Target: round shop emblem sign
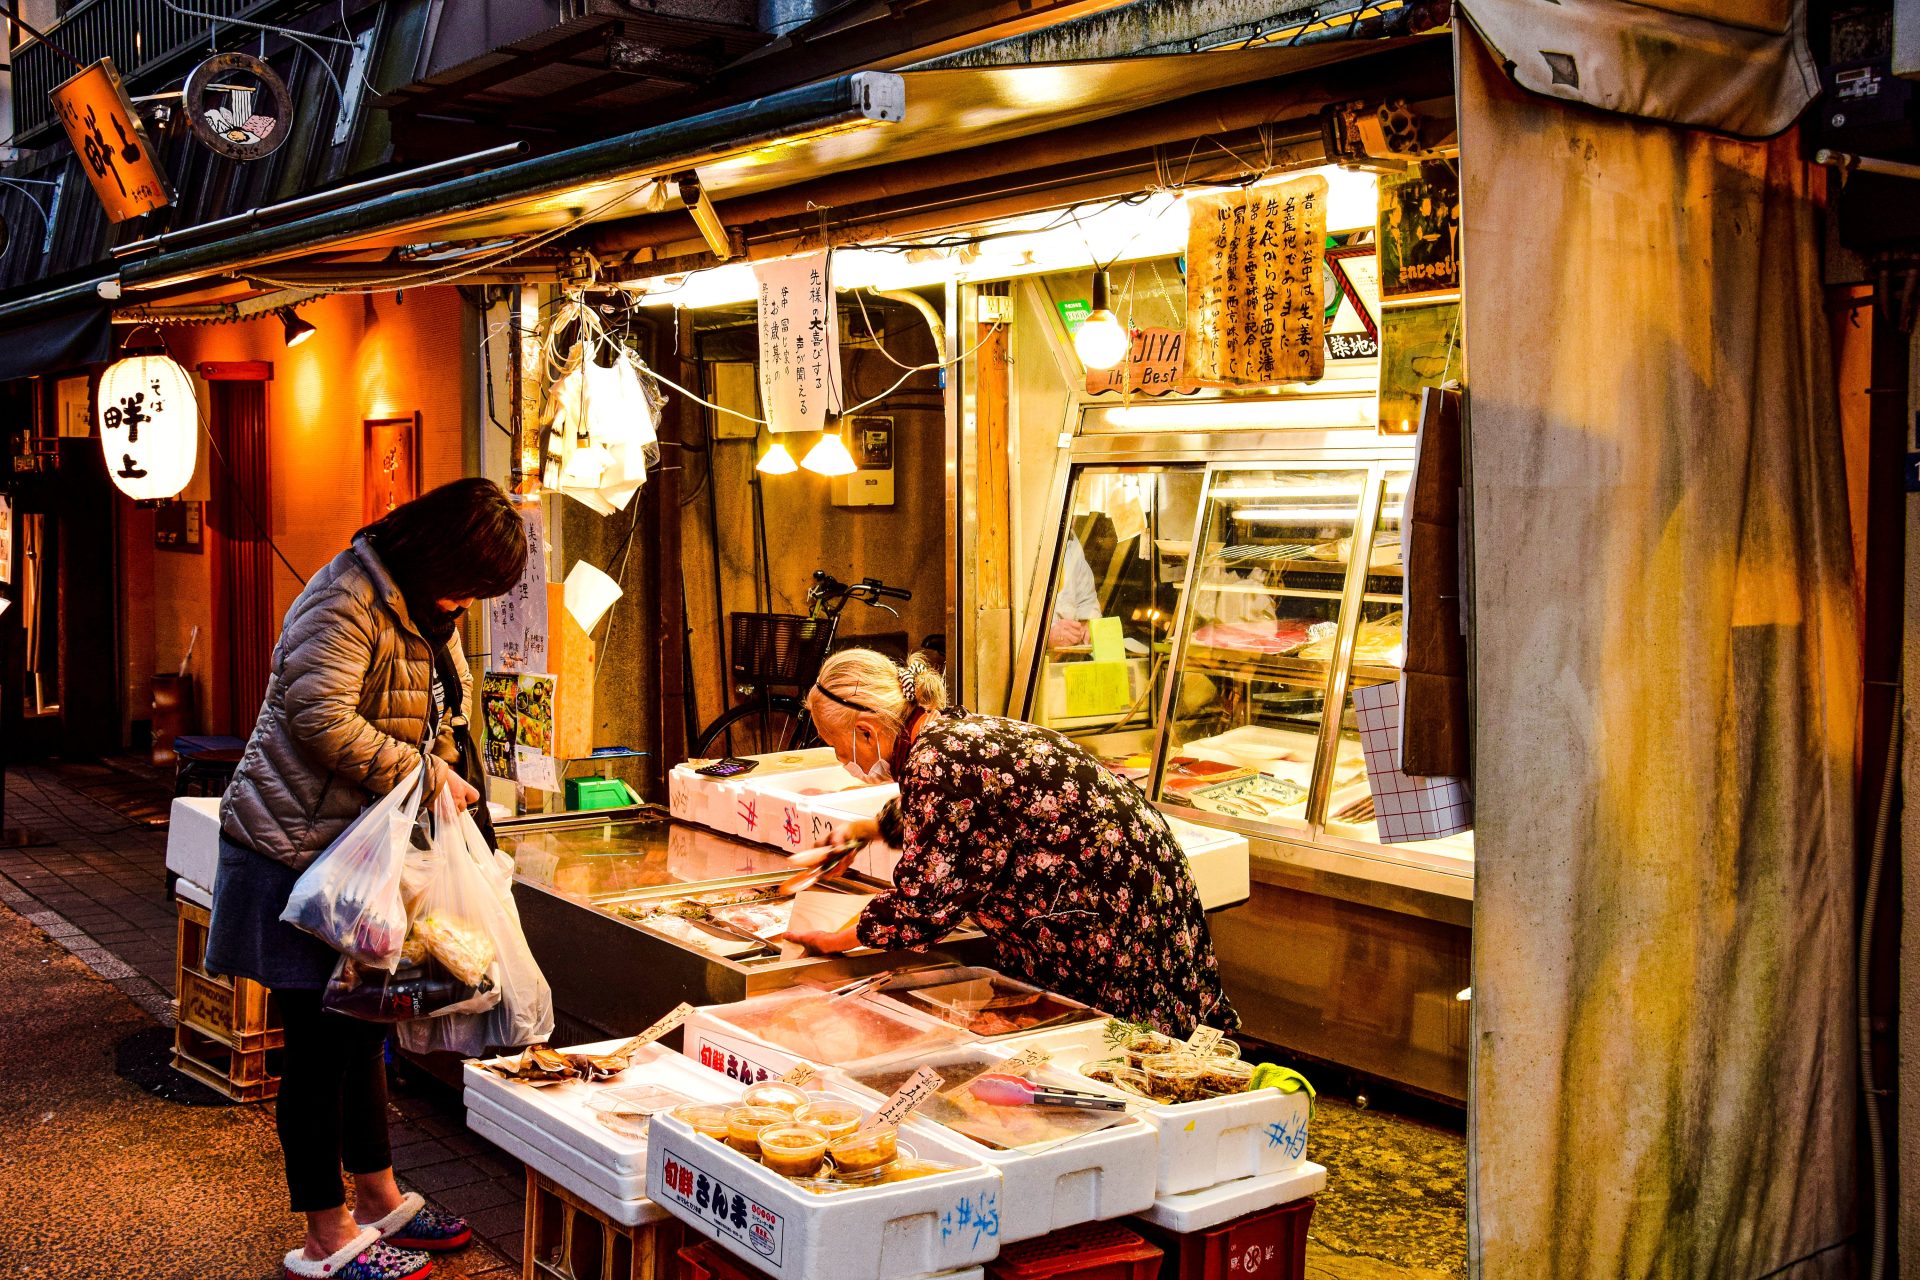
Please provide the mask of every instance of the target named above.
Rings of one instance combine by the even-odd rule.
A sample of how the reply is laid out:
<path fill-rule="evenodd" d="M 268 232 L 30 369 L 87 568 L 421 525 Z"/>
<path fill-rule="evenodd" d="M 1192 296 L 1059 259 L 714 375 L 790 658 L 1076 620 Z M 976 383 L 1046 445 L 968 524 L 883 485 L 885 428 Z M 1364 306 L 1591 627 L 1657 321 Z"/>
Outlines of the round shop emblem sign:
<path fill-rule="evenodd" d="M 764 1256 L 771 1256 L 774 1249 L 774 1242 L 772 1232 L 766 1223 L 756 1222 L 751 1227 L 749 1243 L 754 1250 Z"/>
<path fill-rule="evenodd" d="M 246 161 L 263 159 L 284 144 L 291 130 L 292 100 L 284 81 L 265 62 L 251 55 L 236 52 L 217 55 L 199 64 L 188 76 L 184 90 L 183 110 L 197 139 L 219 155 Z"/>

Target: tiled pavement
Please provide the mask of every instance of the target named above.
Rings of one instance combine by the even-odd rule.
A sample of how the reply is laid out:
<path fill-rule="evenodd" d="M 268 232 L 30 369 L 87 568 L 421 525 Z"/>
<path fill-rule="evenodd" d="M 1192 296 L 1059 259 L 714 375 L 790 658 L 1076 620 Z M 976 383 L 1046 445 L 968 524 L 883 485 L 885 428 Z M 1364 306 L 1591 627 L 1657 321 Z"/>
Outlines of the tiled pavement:
<path fill-rule="evenodd" d="M 67 786 L 56 768 L 12 767 L 6 774 L 6 821 L 41 841 L 24 849 L 0 849 L 0 898 L 165 1026 L 173 1022 L 176 915 L 165 888 L 165 828 L 144 826 Z M 415 1071 L 405 1071 L 394 1079 L 390 1130 L 399 1180 L 444 1207 L 468 1217 L 478 1235 L 499 1253 L 519 1263 L 525 1173 L 518 1162 L 467 1131 L 458 1093 Z M 130 774 L 129 787 L 157 786 L 151 779 Z"/>

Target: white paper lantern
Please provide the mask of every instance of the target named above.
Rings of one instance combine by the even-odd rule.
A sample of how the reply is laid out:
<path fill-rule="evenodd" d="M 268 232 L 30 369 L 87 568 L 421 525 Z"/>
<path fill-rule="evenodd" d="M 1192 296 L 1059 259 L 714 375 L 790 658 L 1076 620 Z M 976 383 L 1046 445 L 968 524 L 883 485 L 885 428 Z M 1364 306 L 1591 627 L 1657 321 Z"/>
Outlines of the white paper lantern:
<path fill-rule="evenodd" d="M 136 500 L 170 498 L 180 493 L 191 481 L 197 462 L 198 408 L 190 375 L 165 354 L 129 356 L 112 364 L 102 373 L 97 392 L 98 419 L 103 452 L 111 478 L 119 489 Z"/>

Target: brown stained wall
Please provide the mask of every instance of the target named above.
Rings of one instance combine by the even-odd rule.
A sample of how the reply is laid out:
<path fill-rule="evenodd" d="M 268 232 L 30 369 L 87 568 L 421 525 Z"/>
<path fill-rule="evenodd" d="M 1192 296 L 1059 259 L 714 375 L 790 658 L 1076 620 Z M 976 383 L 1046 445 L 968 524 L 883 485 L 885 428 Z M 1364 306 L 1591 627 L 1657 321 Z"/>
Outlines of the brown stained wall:
<path fill-rule="evenodd" d="M 174 358 L 191 370 L 204 361 L 269 360 L 273 365 L 268 411 L 273 488 L 270 528 L 279 549 L 302 574 L 310 574 L 343 549 L 362 522 L 363 420 L 421 412 L 422 489 L 446 482 L 463 474 L 463 431 L 473 409 L 470 320 L 457 290 L 431 289 L 383 296 L 338 295 L 301 306 L 299 314 L 319 329 L 307 342 L 288 350 L 277 318 L 227 325 L 170 327 L 165 335 Z M 204 731 L 245 734 L 251 726 L 214 723 L 224 702 L 224 678 L 211 637 L 211 562 L 208 555 L 153 550 L 151 514 L 122 503 L 122 578 L 128 590 L 125 679 L 129 720 L 144 719 L 151 701 L 151 672 L 178 668 L 194 624 L 203 629 L 189 668 L 196 678 Z M 277 620 L 300 590 L 300 582 L 276 561 L 274 609 Z M 200 491 L 222 478 L 217 466 Z"/>

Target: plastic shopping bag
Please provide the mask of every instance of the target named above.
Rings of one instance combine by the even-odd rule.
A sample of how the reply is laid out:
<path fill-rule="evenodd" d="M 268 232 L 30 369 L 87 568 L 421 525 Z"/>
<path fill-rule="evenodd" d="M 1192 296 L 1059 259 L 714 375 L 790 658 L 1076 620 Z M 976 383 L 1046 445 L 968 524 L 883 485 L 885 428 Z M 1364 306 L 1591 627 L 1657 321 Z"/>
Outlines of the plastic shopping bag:
<path fill-rule="evenodd" d="M 443 862 L 436 866 L 434 879 L 423 894 L 414 929 L 430 959 L 470 966 L 480 952 L 465 938 L 465 922 L 472 921 L 484 927 L 490 950 L 484 976 L 498 998 L 485 1012 L 448 1008 L 431 1017 L 402 1023 L 395 1034 L 402 1047 L 415 1053 L 450 1051 L 473 1057 L 492 1047 L 514 1047 L 544 1040 L 553 1030 L 552 994 L 527 945 L 512 898 L 512 859 L 487 845 L 469 814 L 445 797 L 436 800 L 434 816 L 434 851 Z M 456 938 L 458 945 L 449 951 L 446 938 Z"/>
<path fill-rule="evenodd" d="M 403 867 L 424 784 L 425 758 L 403 783 L 368 807 L 297 879 L 280 919 L 316 936 L 360 966 L 391 972 L 397 967 L 407 928 L 407 915 L 401 891 Z"/>

